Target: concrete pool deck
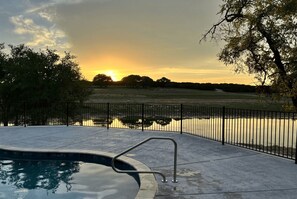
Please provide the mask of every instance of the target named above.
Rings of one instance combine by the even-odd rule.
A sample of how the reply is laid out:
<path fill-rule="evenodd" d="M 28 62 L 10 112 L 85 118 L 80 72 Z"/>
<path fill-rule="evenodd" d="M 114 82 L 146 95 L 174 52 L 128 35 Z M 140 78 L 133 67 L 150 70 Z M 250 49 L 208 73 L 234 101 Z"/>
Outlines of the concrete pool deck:
<path fill-rule="evenodd" d="M 0 146 L 13 147 L 21 148 L 25 150 L 35 149 L 48 150 L 82 150 L 103 151 L 117 154 L 147 138 L 154 136 L 158 136 L 174 138 L 178 145 L 177 174 L 178 183 L 172 183 L 173 167 L 173 145 L 170 141 L 153 140 L 130 152 L 127 156 L 143 163 L 153 170 L 160 171 L 168 177 L 169 183 L 162 183 L 160 177 L 156 176 L 158 184 L 158 190 L 155 196 L 156 199 L 175 198 L 186 199 L 197 198 L 208 199 L 212 198 L 217 199 L 224 198 L 228 199 L 237 198 L 260 198 L 262 199 L 297 198 L 297 166 L 293 161 L 229 145 L 222 146 L 220 143 L 193 136 L 192 135 L 162 132 L 141 131 L 125 129 L 108 129 L 95 127 L 53 126 L 49 127 L 44 126 L 40 127 L 0 127 Z"/>

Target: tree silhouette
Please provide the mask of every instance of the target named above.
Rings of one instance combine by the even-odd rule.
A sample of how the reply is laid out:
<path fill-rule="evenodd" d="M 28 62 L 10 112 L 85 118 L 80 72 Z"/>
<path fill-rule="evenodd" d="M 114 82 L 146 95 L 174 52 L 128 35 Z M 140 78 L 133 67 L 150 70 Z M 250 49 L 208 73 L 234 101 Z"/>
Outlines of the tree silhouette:
<path fill-rule="evenodd" d="M 154 80 L 147 76 L 142 76 L 141 79 L 141 84 L 143 88 L 151 87 L 154 86 Z"/>
<path fill-rule="evenodd" d="M 27 116 L 30 116 L 29 109 L 40 110 L 41 108 L 48 107 L 51 112 L 54 113 L 56 109 L 63 102 L 69 101 L 70 102 L 84 101 L 89 93 L 84 84 L 82 84 L 82 78 L 78 64 L 75 61 L 75 57 L 66 51 L 64 57 L 60 57 L 54 50 L 36 51 L 29 47 L 24 45 L 13 46 L 9 45 L 10 52 L 6 54 L 4 44 L 0 44 L 0 49 L 0 103 L 0 109 L 2 113 L 2 122 L 6 125 L 8 124 L 8 120 L 16 116 L 15 109 L 22 110 L 24 109 L 23 101 L 25 102 L 28 109 Z"/>
<path fill-rule="evenodd" d="M 140 128 L 142 126 L 142 122 L 141 120 L 142 118 L 138 116 L 129 116 L 125 117 L 118 118 L 119 120 L 120 121 L 121 121 L 123 125 L 127 126 L 132 129 Z M 153 120 L 150 118 L 145 118 L 143 122 L 144 127 L 149 127 L 153 124 Z"/>
<path fill-rule="evenodd" d="M 121 80 L 122 84 L 123 84 L 128 87 L 137 87 L 141 86 L 142 78 L 141 76 L 137 75 L 130 75 L 128 76 L 127 76 L 121 79 L 123 80 Z"/>
<path fill-rule="evenodd" d="M 96 75 L 93 79 L 93 85 L 101 87 L 106 87 L 110 85 L 111 85 L 111 84 L 113 81 L 111 77 L 104 74 L 100 74 Z"/>
<path fill-rule="evenodd" d="M 163 77 L 157 80 L 156 81 L 158 86 L 162 87 L 166 87 L 171 81 L 171 80 L 165 77 Z"/>

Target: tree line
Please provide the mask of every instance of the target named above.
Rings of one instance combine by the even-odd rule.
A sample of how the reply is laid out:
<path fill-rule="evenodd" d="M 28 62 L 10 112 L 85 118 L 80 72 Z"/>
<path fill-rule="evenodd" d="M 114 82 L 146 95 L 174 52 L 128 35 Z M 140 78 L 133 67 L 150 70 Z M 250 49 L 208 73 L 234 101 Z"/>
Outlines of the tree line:
<path fill-rule="evenodd" d="M 123 78 L 119 81 L 113 81 L 111 77 L 107 75 L 103 74 L 99 74 L 94 77 L 92 82 L 93 86 L 102 88 L 110 86 L 119 86 L 131 88 L 150 88 L 154 87 L 167 88 L 184 88 L 188 89 L 207 90 L 220 90 L 228 92 L 256 92 L 258 89 L 258 87 L 249 85 L 237 84 L 228 84 L 224 83 L 224 84 L 203 83 L 181 82 L 174 82 L 169 79 L 165 77 L 160 78 L 155 81 L 151 78 L 147 76 L 133 75 L 129 75 Z"/>

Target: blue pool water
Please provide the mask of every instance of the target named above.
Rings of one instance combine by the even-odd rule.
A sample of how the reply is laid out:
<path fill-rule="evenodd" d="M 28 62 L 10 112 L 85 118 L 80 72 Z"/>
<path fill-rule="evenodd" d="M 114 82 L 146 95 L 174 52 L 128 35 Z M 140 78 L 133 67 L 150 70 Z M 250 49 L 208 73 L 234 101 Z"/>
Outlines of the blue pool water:
<path fill-rule="evenodd" d="M 136 195 L 139 189 L 139 185 L 133 177 L 126 174 L 120 174 L 116 173 L 109 167 L 103 165 L 78 161 L 46 161 L 24 160 L 0 160 L 0 199 L 4 198 L 11 199 L 84 199 L 126 199 L 135 198 Z"/>

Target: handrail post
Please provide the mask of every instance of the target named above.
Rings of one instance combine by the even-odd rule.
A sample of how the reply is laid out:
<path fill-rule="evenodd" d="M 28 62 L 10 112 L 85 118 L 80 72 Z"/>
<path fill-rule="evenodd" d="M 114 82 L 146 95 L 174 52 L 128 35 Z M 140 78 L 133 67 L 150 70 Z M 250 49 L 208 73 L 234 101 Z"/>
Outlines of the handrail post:
<path fill-rule="evenodd" d="M 172 139 L 171 141 L 173 141 L 174 145 L 174 169 L 173 178 L 172 182 L 175 183 L 177 183 L 178 182 L 176 178 L 177 170 L 177 143 L 175 142 L 176 141 Z"/>
<path fill-rule="evenodd" d="M 222 145 L 226 144 L 225 143 L 225 106 L 223 106 L 222 113 Z"/>
<path fill-rule="evenodd" d="M 182 122 L 183 118 L 183 104 L 181 104 L 180 107 L 180 121 L 181 119 L 180 128 L 180 134 L 184 133 L 183 132 L 183 126 Z"/>

